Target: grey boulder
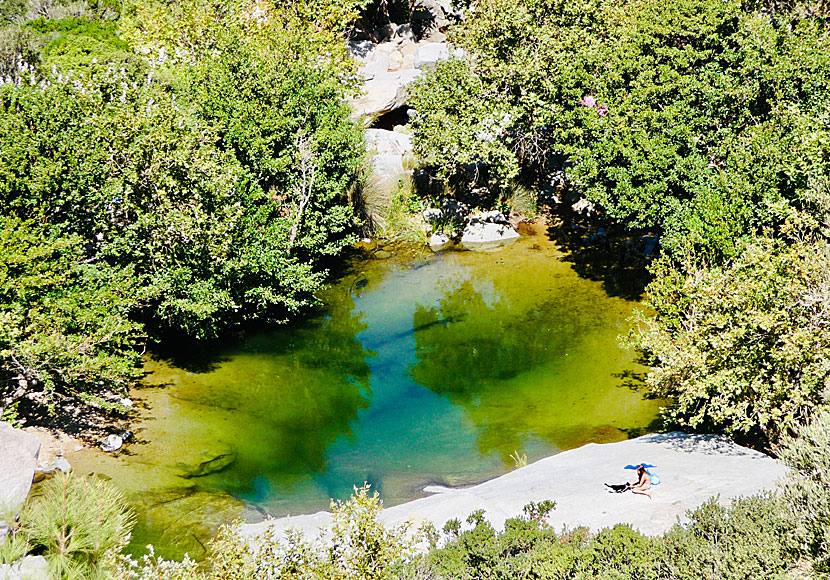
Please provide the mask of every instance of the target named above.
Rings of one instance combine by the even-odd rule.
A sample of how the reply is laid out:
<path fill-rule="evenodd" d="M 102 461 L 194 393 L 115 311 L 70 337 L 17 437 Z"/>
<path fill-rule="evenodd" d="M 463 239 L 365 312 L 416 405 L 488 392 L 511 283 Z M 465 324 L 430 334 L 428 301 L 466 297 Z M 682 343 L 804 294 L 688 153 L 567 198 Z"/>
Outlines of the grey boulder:
<path fill-rule="evenodd" d="M 443 232 L 435 232 L 431 237 L 429 241 L 429 245 L 430 249 L 434 252 L 439 252 L 444 250 L 450 247 L 452 243 L 449 237 Z"/>
<path fill-rule="evenodd" d="M 24 503 L 30 491 L 37 465 L 41 444 L 35 436 L 15 428 L 6 423 L 0 423 L 0 515 L 17 512 Z"/>
<path fill-rule="evenodd" d="M 482 251 L 493 250 L 512 243 L 521 236 L 510 225 L 486 222 L 469 223 L 462 234 L 461 244 L 465 249 L 477 251 Z"/>
<path fill-rule="evenodd" d="M 48 565 L 46 559 L 42 556 L 27 556 L 10 564 L 4 564 L 0 565 L 0 580 L 49 580 Z"/>

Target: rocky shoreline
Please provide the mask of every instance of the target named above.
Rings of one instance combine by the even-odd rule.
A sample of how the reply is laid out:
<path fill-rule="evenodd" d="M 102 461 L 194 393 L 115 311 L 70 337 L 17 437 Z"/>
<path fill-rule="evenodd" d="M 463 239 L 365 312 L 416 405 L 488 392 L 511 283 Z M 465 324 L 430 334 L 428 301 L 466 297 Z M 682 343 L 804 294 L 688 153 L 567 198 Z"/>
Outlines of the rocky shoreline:
<path fill-rule="evenodd" d="M 647 435 L 618 443 L 590 444 L 551 456 L 481 484 L 459 489 L 428 487 L 424 491 L 433 495 L 385 509 L 380 520 L 389 525 L 400 525 L 408 521 L 415 523 L 430 522 L 440 530 L 448 520 L 456 518 L 462 521 L 473 511 L 484 509 L 486 519 L 498 529 L 503 528 L 506 520 L 522 514 L 524 506 L 533 501 L 555 500 L 557 506 L 546 521 L 556 530 L 586 526 L 593 531 L 625 523 L 645 534 L 655 536 L 665 532 L 678 522 L 684 522 L 687 511 L 698 507 L 713 496 L 726 505 L 734 499 L 773 490 L 785 473 L 784 466 L 768 455 L 740 446 L 723 436 L 668 433 Z M 254 538 L 269 528 L 280 534 L 289 529 L 297 529 L 308 535 L 315 535 L 332 520 L 329 512 L 273 519 L 262 523 L 241 525 L 240 534 Z M 616 484 L 633 479 L 633 471 L 625 467 L 640 462 L 651 463 L 662 482 L 653 488 L 653 499 L 628 493 L 612 493 L 603 484 Z"/>

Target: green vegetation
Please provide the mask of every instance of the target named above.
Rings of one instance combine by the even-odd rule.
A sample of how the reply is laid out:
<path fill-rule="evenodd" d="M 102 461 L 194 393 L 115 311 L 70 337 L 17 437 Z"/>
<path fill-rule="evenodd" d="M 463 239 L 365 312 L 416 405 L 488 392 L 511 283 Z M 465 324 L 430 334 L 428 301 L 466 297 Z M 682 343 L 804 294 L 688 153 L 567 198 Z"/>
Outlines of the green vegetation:
<path fill-rule="evenodd" d="M 636 344 L 644 349 L 653 368 L 646 381 L 654 391 L 668 397 L 676 397 L 676 404 L 665 413 L 672 422 L 703 432 L 720 431 L 745 440 L 776 441 L 782 433 L 798 428 L 824 401 L 830 382 L 830 341 L 827 294 L 830 283 L 830 257 L 827 246 L 802 232 L 793 232 L 786 238 L 776 240 L 762 237 L 746 244 L 740 255 L 721 265 L 709 265 L 694 256 L 684 256 L 679 263 L 661 259 L 654 268 L 655 279 L 649 288 L 648 304 L 658 313 L 653 318 L 642 315 Z"/>
<path fill-rule="evenodd" d="M 95 399 L 104 405 L 136 377 L 137 352 L 144 342 L 177 335 L 205 341 L 248 321 L 284 321 L 315 303 L 314 293 L 324 282 L 329 261 L 354 241 L 357 223 L 350 197 L 361 176 L 363 140 L 342 100 L 351 90 L 352 69 L 338 36 L 355 15 L 359 4 L 324 1 L 284 7 L 275 2 L 215 1 L 125 3 L 120 13 L 94 4 L 78 11 L 73 3 L 62 18 L 41 17 L 5 27 L 0 54 L 10 81 L 0 85 L 0 200 L 8 212 L 3 221 L 0 314 L 5 322 L 0 343 L 0 407 L 9 415 L 15 402 L 21 419 L 35 415 L 40 407 L 61 408 Z"/>
<path fill-rule="evenodd" d="M 585 196 L 598 210 L 600 225 L 660 231 L 663 255 L 651 269 L 653 280 L 646 293 L 656 317 L 639 314 L 643 326 L 631 345 L 643 349 L 653 370 L 647 381 L 657 395 L 676 399 L 677 404 L 665 413 L 670 424 L 707 431 L 718 429 L 764 447 L 805 421 L 823 402 L 830 383 L 830 339 L 826 309 L 828 274 L 827 248 L 830 171 L 830 50 L 826 10 L 809 2 L 770 6 L 718 0 L 629 0 L 615 3 L 488 0 L 469 10 L 453 37 L 471 56 L 441 64 L 413 87 L 414 145 L 426 169 L 467 200 L 482 205 L 504 198 L 516 178 L 542 192 L 558 190 L 562 202 Z"/>
<path fill-rule="evenodd" d="M 201 567 L 188 558 L 181 562 L 166 561 L 150 553 L 140 561 L 116 556 L 125 543 L 133 519 L 119 494 L 104 481 L 60 474 L 42 486 L 40 492 L 23 511 L 20 522 L 0 545 L 0 558 L 9 563 L 38 547 L 47 558 L 55 578 L 114 578 L 188 580 L 273 578 L 277 579 L 342 580 L 408 578 L 415 580 L 487 578 L 688 580 L 766 578 L 783 578 L 812 571 L 818 574 L 827 572 L 826 524 L 830 487 L 819 475 L 830 463 L 830 412 L 824 411 L 795 436 L 784 436 L 780 455 L 792 470 L 777 492 L 741 499 L 724 508 L 713 499 L 688 514 L 689 522 L 677 525 L 660 537 L 646 537 L 623 524 L 593 534 L 583 528 L 558 532 L 544 522 L 556 503 L 549 501 L 526 505 L 523 516 L 508 520 L 503 531 L 496 531 L 478 510 L 469 516 L 464 527 L 457 519 L 448 521 L 442 538 L 434 529 L 387 528 L 377 520 L 383 505 L 376 493 L 370 495 L 368 486 L 357 489 L 349 501 L 332 503 L 332 523 L 312 540 L 295 531 L 281 537 L 268 530 L 256 538 L 256 548 L 229 526 L 212 542 L 210 559 Z M 426 554 L 418 553 L 417 546 L 430 547 Z"/>
<path fill-rule="evenodd" d="M 5 540 L 5 545 L 0 554 L 15 548 L 18 557 L 30 550 L 43 554 L 49 562 L 49 576 L 59 579 L 71 579 L 110 578 L 119 560 L 121 549 L 126 545 L 134 520 L 132 512 L 127 508 L 123 496 L 113 487 L 102 480 L 58 473 L 56 477 L 44 483 L 23 511 L 19 523 Z M 7 561 L 15 561 L 15 557 L 9 557 Z"/>
<path fill-rule="evenodd" d="M 825 2 L 756 3 L 733 0 L 483 0 L 470 5 L 452 37 L 471 57 L 443 62 L 412 87 L 414 145 L 422 166 L 448 191 L 481 207 L 499 205 L 529 213 L 540 192 L 558 191 L 562 202 L 584 197 L 597 208 L 602 224 L 659 231 L 664 254 L 654 262 L 646 299 L 654 312 L 631 338 L 653 368 L 646 380 L 656 395 L 676 400 L 665 419 L 684 428 L 721 431 L 781 453 L 794 475 L 779 494 L 742 500 L 727 510 L 711 501 L 661 538 L 646 538 L 623 526 L 591 536 L 582 529 L 559 534 L 540 523 L 546 506 L 536 506 L 498 533 L 478 514 L 448 528 L 455 539 L 420 560 L 400 531 L 378 525 L 379 499 L 361 488 L 350 502 L 334 505 L 333 542 L 312 544 L 294 534 L 284 543 L 271 537 L 256 551 L 227 532 L 217 540 L 208 569 L 149 558 L 141 563 L 115 563 L 132 522 L 119 497 L 100 482 L 59 476 L 24 513 L 21 527 L 3 542 L 0 557 L 10 560 L 33 548 L 46 554 L 57 577 L 228 578 L 711 578 L 782 577 L 807 561 L 818 574 L 830 571 L 827 549 L 830 492 L 827 487 L 830 365 L 830 24 Z M 347 58 L 342 36 L 352 23 L 389 23 L 390 4 L 352 0 L 282 3 L 271 0 L 26 0 L 0 5 L 0 271 L 0 415 L 25 421 L 54 411 L 83 421 L 82 410 L 117 411 L 119 395 L 137 378 L 140 346 L 174 336 L 207 341 L 245 323 L 285 321 L 313 304 L 331 263 L 354 239 L 358 224 L 352 195 L 362 178 L 363 140 L 342 101 L 356 90 L 355 64 Z M 419 202 L 402 189 L 389 220 L 399 230 Z M 447 384 L 445 372 L 434 387 L 464 395 L 463 385 Z M 422 339 L 423 356 L 444 356 Z M 488 345 L 493 352 L 506 349 L 502 335 Z M 433 325 L 439 312 L 417 314 Z"/>

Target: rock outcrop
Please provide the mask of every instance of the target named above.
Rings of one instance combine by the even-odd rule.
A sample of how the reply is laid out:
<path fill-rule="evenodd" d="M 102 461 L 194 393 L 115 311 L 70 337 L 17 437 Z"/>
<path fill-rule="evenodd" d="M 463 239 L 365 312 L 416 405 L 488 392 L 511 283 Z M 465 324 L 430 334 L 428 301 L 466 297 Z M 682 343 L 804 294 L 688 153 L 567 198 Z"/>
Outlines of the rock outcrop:
<path fill-rule="evenodd" d="M 35 436 L 17 429 L 6 423 L 0 423 L 0 516 L 18 511 L 25 501 L 31 488 L 40 450 L 41 444 Z"/>
<path fill-rule="evenodd" d="M 203 450 L 195 462 L 191 463 L 182 463 L 179 465 L 181 477 L 187 479 L 204 476 L 212 473 L 216 473 L 221 471 L 235 462 L 237 458 L 237 450 L 226 444 L 218 444 L 215 449 L 207 450 Z"/>
<path fill-rule="evenodd" d="M 380 519 L 387 524 L 399 525 L 407 521 L 422 522 L 430 521 L 440 530 L 449 519 L 457 518 L 462 521 L 475 510 L 484 509 L 486 519 L 498 529 L 502 529 L 506 520 L 521 515 L 524 506 L 531 502 L 554 500 L 557 506 L 547 519 L 552 528 L 585 526 L 595 531 L 621 523 L 628 523 L 646 535 L 658 535 L 670 529 L 678 520 L 685 521 L 687 510 L 696 508 L 713 496 L 723 505 L 738 497 L 744 497 L 773 489 L 786 472 L 784 466 L 765 454 L 739 446 L 723 436 L 669 433 L 648 435 L 623 442 L 604 444 L 590 444 L 549 457 L 476 486 L 461 489 L 429 488 L 435 495 L 382 510 Z M 633 479 L 627 464 L 651 463 L 663 482 L 652 489 L 653 499 L 626 493 L 609 493 L 603 483 L 619 483 Z M 311 515 L 276 519 L 269 522 L 241 526 L 241 534 L 251 536 L 261 533 L 270 525 L 278 534 L 291 527 L 313 535 L 331 520 L 327 511 Z"/>
<path fill-rule="evenodd" d="M 46 560 L 43 556 L 27 556 L 10 564 L 4 564 L 0 565 L 0 580 L 49 580 L 48 564 Z"/>
<path fill-rule="evenodd" d="M 415 41 L 407 27 L 398 27 L 407 30 L 395 34 L 391 40 L 376 45 L 370 41 L 350 42 L 349 47 L 350 53 L 359 64 L 359 72 L 365 81 L 362 95 L 350 102 L 354 109 L 353 117 L 355 121 L 363 120 L 366 125 L 370 125 L 378 116 L 403 107 L 409 99 L 407 85 L 420 76 L 424 70 L 435 65 L 439 61 L 448 59 L 452 54 L 459 56 L 463 53 L 456 52 L 447 42 Z"/>

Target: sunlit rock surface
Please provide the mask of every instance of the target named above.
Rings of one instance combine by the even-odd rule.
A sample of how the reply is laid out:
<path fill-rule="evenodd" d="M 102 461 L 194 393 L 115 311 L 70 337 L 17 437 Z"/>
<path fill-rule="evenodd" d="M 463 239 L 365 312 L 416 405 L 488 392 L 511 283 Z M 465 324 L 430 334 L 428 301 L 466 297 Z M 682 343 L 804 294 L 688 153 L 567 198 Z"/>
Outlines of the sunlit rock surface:
<path fill-rule="evenodd" d="M 555 500 L 557 506 L 546 521 L 555 528 L 585 526 L 595 531 L 621 523 L 628 523 L 646 535 L 659 535 L 684 519 L 686 511 L 697 507 L 713 496 L 726 505 L 733 499 L 772 489 L 785 474 L 784 466 L 766 455 L 740 446 L 721 436 L 670 433 L 648 435 L 635 439 L 609 444 L 590 444 L 546 458 L 479 485 L 460 489 L 427 488 L 440 493 L 383 510 L 382 520 L 390 524 L 400 524 L 408 520 L 418 522 L 431 521 L 439 530 L 451 518 L 463 520 L 474 510 L 484 509 L 486 518 L 497 528 L 503 528 L 506 519 L 521 515 L 523 507 L 531 501 Z M 653 499 L 628 493 L 610 493 L 604 485 L 634 480 L 634 472 L 624 467 L 643 462 L 652 464 L 662 483 L 652 488 Z M 254 535 L 271 526 L 280 531 L 292 526 L 312 535 L 331 518 L 326 512 L 311 515 L 277 519 L 257 524 L 243 525 L 240 531 L 245 535 Z"/>
<path fill-rule="evenodd" d="M 7 513 L 17 511 L 24 503 L 31 487 L 41 445 L 37 438 L 32 435 L 17 429 L 6 423 L 0 423 L 0 518 Z"/>

